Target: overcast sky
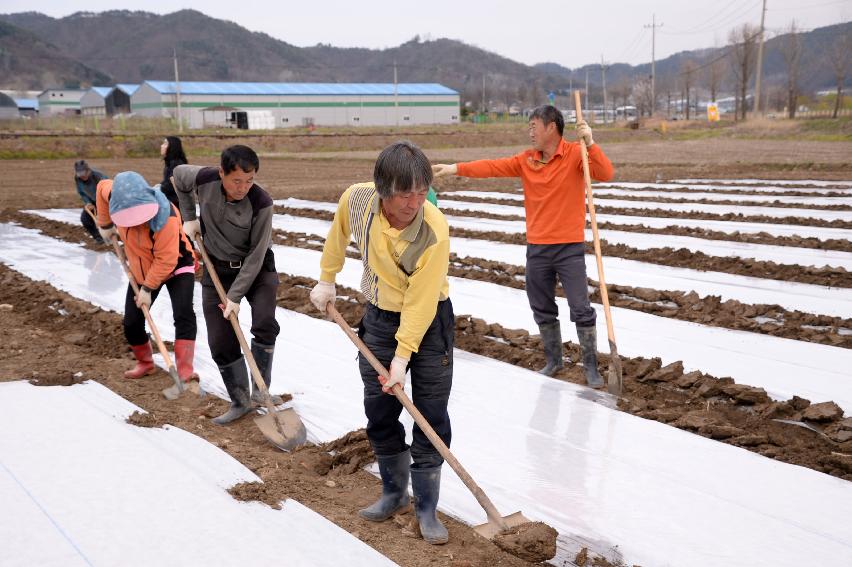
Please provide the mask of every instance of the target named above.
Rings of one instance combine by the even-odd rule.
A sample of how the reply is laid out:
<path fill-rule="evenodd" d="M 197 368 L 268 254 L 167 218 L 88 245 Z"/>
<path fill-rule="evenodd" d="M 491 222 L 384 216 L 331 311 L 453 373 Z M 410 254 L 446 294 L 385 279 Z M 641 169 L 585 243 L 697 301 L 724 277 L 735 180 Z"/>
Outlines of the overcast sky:
<path fill-rule="evenodd" d="M 78 11 L 101 11 L 113 9 L 143 10 L 163 14 L 186 8 L 193 8 L 213 17 L 233 21 L 252 31 L 259 31 L 298 46 L 328 43 L 335 46 L 380 48 L 396 46 L 419 34 L 423 38 L 447 37 L 460 40 L 527 64 L 550 61 L 572 68 L 600 61 L 602 55 L 607 62 L 645 63 L 651 59 L 651 31 L 652 13 L 663 26 L 657 29 L 656 52 L 658 59 L 683 50 L 724 45 L 730 29 L 747 21 L 759 25 L 762 0 L 635 0 L 527 3 L 501 0 L 429 0 L 417 2 L 319 0 L 311 2 L 274 2 L 219 0 L 147 0 L 143 3 L 119 0 L 59 1 L 3 0 L 0 9 L 4 12 L 37 11 L 60 18 Z M 807 29 L 849 21 L 852 17 L 852 0 L 767 0 L 766 25 L 771 35 L 787 27 L 794 18 L 800 27 Z"/>

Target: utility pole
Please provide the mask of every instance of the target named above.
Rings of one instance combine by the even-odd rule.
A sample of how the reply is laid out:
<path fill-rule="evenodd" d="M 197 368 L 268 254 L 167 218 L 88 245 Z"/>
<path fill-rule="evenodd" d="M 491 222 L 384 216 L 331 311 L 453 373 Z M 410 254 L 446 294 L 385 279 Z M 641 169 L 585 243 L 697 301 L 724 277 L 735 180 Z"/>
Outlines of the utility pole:
<path fill-rule="evenodd" d="M 655 16 L 652 12 L 652 24 L 648 25 L 644 25 L 644 28 L 650 28 L 652 31 L 652 57 L 651 76 L 652 106 L 651 113 L 652 117 L 656 107 L 656 99 L 655 80 L 656 76 L 655 69 L 655 41 L 656 29 L 663 26 L 663 23 L 656 24 Z"/>
<path fill-rule="evenodd" d="M 763 5 L 761 15 L 761 20 L 759 36 L 759 43 L 757 59 L 757 69 L 755 86 L 754 111 L 756 115 L 760 114 L 762 68 L 764 41 L 764 26 L 766 10 L 766 0 L 763 0 Z"/>
<path fill-rule="evenodd" d="M 486 76 L 483 72 L 482 81 L 482 105 L 483 115 L 487 115 L 486 98 Z"/>
<path fill-rule="evenodd" d="M 394 96 L 395 118 L 395 123 L 398 128 L 399 125 L 399 117 L 398 94 L 398 81 L 397 66 L 397 62 L 395 59 L 393 63 L 394 79 Z"/>
<path fill-rule="evenodd" d="M 603 101 L 603 121 L 605 125 L 607 122 L 607 102 L 606 79 L 606 67 L 604 60 L 603 55 L 601 55 L 601 71 L 602 79 Z"/>
<path fill-rule="evenodd" d="M 181 102 L 181 95 L 179 78 L 178 69 L 178 62 L 176 54 L 176 47 L 173 50 L 174 65 L 174 69 L 176 90 L 176 96 L 177 116 L 179 131 L 181 134 L 183 131 L 182 111 Z"/>
<path fill-rule="evenodd" d="M 586 109 L 589 109 L 589 70 L 587 66 L 585 76 L 585 98 L 584 105 Z M 591 115 L 594 116 L 594 114 Z"/>

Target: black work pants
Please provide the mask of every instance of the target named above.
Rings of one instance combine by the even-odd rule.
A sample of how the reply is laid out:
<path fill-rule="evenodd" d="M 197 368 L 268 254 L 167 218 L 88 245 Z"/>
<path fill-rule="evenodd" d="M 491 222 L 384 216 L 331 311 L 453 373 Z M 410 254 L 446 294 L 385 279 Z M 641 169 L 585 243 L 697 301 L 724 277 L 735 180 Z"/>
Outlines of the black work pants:
<path fill-rule="evenodd" d="M 567 243 L 565 244 L 528 244 L 526 256 L 526 293 L 536 323 L 540 325 L 552 323 L 558 320 L 558 309 L 555 298 L 557 275 L 562 285 L 570 310 L 570 319 L 578 327 L 590 327 L 595 325 L 596 313 L 589 300 L 585 258 L 585 243 Z"/>
<path fill-rule="evenodd" d="M 251 308 L 252 314 L 251 334 L 256 342 L 266 345 L 275 345 L 280 328 L 275 318 L 277 290 L 279 283 L 279 277 L 274 265 L 273 253 L 268 250 L 266 261 L 245 296 Z M 202 282 L 202 303 L 208 335 L 208 342 L 214 362 L 221 368 L 236 361 L 243 355 L 237 338 L 230 321 L 224 318 L 222 310 L 219 306 L 221 302 L 209 273 L 209 268 L 205 266 Z M 239 268 L 233 269 L 220 262 L 213 263 L 226 294 L 239 273 Z"/>
<path fill-rule="evenodd" d="M 451 441 L 451 425 L 447 407 L 452 384 L 454 331 L 455 325 L 451 301 L 447 299 L 438 303 L 436 315 L 421 342 L 417 353 L 412 354 L 409 363 L 413 403 L 448 447 Z M 375 371 L 363 355 L 359 355 L 359 368 L 364 386 L 364 408 L 368 420 L 367 434 L 375 454 L 381 456 L 396 455 L 406 450 L 405 431 L 399 420 L 403 407 L 394 395 L 384 393 Z M 359 335 L 381 364 L 389 368 L 397 347 L 396 335 L 400 322 L 400 313 L 380 309 L 369 304 L 360 325 Z M 413 429 L 413 442 L 410 448 L 414 468 L 429 468 L 442 465 L 443 459 L 416 423 Z"/>
<path fill-rule="evenodd" d="M 175 339 L 195 340 L 197 329 L 196 318 L 193 305 L 194 283 L 194 275 L 190 273 L 184 273 L 170 278 L 159 287 L 151 293 L 152 306 L 163 287 L 167 288 L 171 301 L 175 327 Z M 146 343 L 149 339 L 145 329 L 146 322 L 142 310 L 137 307 L 132 287 L 128 284 L 123 323 L 125 337 L 131 346 L 138 346 Z"/>
<path fill-rule="evenodd" d="M 80 221 L 83 226 L 93 239 L 97 240 L 101 239 L 100 232 L 99 234 L 98 228 L 94 220 L 84 208 L 81 212 Z"/>

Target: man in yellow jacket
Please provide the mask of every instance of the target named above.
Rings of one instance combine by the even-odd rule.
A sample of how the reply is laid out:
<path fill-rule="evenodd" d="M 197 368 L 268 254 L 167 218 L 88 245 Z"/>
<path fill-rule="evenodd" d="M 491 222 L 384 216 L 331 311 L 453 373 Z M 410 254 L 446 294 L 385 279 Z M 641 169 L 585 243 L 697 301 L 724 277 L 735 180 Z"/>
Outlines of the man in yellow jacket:
<path fill-rule="evenodd" d="M 450 445 L 451 429 L 447 408 L 452 382 L 454 331 L 454 315 L 448 293 L 449 227 L 441 211 L 426 200 L 432 178 L 430 163 L 421 150 L 409 142 L 397 142 L 383 150 L 374 167 L 374 182 L 353 185 L 342 194 L 322 255 L 320 280 L 311 293 L 311 300 L 323 313 L 336 296 L 335 277 L 344 264 L 347 245 L 353 239 L 360 251 L 363 265 L 361 290 L 368 302 L 358 333 L 382 364 L 390 368 L 390 379 L 382 386 L 368 361 L 359 355 L 359 367 L 364 386 L 364 406 L 368 421 L 367 434 L 377 458 L 383 486 L 381 499 L 359 513 L 371 521 L 384 521 L 409 504 L 408 483 L 410 474 L 415 501 L 415 512 L 424 540 L 435 545 L 448 542 L 447 530 L 436 516 L 443 460 L 418 425 L 414 425 L 412 447 L 406 446 L 404 429 L 399 419 L 403 406 L 389 391 L 395 383 L 405 386 L 407 370 L 411 371 L 413 402 L 446 444 Z"/>

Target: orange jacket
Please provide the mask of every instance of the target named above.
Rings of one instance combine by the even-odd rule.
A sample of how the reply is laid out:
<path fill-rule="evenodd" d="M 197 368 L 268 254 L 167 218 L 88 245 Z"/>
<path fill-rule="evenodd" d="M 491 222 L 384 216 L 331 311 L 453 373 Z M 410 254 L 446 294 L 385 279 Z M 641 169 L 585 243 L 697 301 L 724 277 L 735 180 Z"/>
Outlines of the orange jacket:
<path fill-rule="evenodd" d="M 541 162 L 541 153 L 531 149 L 508 158 L 459 163 L 457 175 L 476 178 L 497 177 L 521 177 L 523 186 L 526 215 L 527 241 L 534 244 L 576 243 L 585 241 L 585 187 L 579 142 L 568 142 L 562 139 L 555 153 L 547 163 Z M 613 178 L 614 172 L 613 166 L 597 143 L 588 149 L 591 178 L 601 181 L 608 181 Z"/>
<path fill-rule="evenodd" d="M 176 208 L 170 204 L 172 210 L 169 218 L 163 228 L 158 233 L 151 230 L 147 222 L 133 227 L 115 227 L 124 244 L 124 249 L 134 278 L 139 285 L 155 291 L 180 268 L 195 267 L 195 256 L 192 247 L 182 228 L 181 218 Z M 104 229 L 113 225 L 109 212 L 109 201 L 113 180 L 103 180 L 97 184 L 97 211 L 98 225 Z"/>

